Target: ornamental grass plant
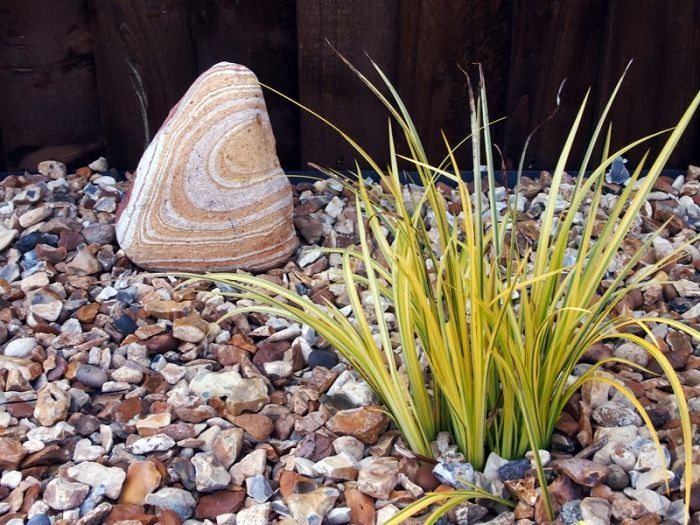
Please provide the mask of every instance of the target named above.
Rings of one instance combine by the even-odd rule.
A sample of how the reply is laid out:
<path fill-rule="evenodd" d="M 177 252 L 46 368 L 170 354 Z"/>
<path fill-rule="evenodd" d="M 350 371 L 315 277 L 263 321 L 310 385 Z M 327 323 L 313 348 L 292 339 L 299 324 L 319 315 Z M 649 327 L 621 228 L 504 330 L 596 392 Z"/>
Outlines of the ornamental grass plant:
<path fill-rule="evenodd" d="M 381 166 L 359 144 L 332 123 L 304 107 L 342 135 L 358 154 L 359 161 L 378 174 L 380 191 L 364 182 L 359 163 L 354 176 L 323 169 L 351 191 L 356 205 L 358 245 L 343 249 L 328 249 L 342 256 L 342 271 L 352 313 L 329 302 L 319 305 L 287 288 L 243 272 L 189 276 L 233 287 L 232 298 L 253 300 L 254 304 L 236 309 L 234 313 L 259 312 L 283 317 L 311 326 L 372 386 L 411 451 L 421 456 L 432 457 L 431 443 L 440 431 L 450 431 L 459 450 L 476 469 L 482 468 L 489 451 L 511 459 L 548 447 L 558 419 L 569 399 L 588 381 L 601 381 L 620 391 L 639 412 L 659 447 L 658 437 L 644 408 L 626 387 L 598 369 L 615 363 L 643 371 L 638 364 L 616 357 L 605 358 L 577 376 L 574 369 L 588 349 L 600 342 L 627 341 L 640 346 L 659 364 L 676 398 L 682 422 L 685 458 L 691 458 L 691 424 L 681 383 L 650 332 L 653 326 L 660 323 L 700 339 L 700 333 L 675 320 L 653 315 L 635 317 L 615 308 L 632 289 L 644 286 L 661 268 L 678 257 L 682 247 L 651 265 L 642 260 L 660 231 L 650 235 L 614 275 L 608 271 L 670 155 L 700 103 L 700 92 L 674 127 L 655 158 L 645 155 L 619 196 L 601 230 L 596 225 L 606 172 L 615 159 L 640 146 L 648 137 L 613 151 L 607 116 L 623 79 L 618 82 L 597 123 L 575 177 L 575 188 L 565 211 L 557 211 L 557 198 L 588 101 L 586 95 L 564 141 L 541 217 L 541 232 L 533 249 L 522 249 L 516 241 L 520 172 L 514 191 L 507 191 L 505 208 L 499 202 L 496 164 L 483 77 L 476 95 L 470 92 L 472 169 L 476 175 L 473 190 L 463 179 L 454 151 L 465 141 L 451 146 L 445 138 L 445 159 L 431 164 L 405 105 L 380 68 L 374 65 L 384 85 L 381 89 L 348 64 L 392 114 L 387 139 L 390 163 Z M 429 522 L 467 498 L 491 496 L 477 486 L 470 490 L 428 494 L 393 517 L 394 524 L 439 503 Z M 449 210 L 439 181 L 451 184 L 460 195 L 462 211 Z M 408 195 L 400 165 L 410 165 L 423 189 Z M 538 453 L 534 453 L 540 487 L 548 486 Z M 550 519 L 556 511 L 546 489 L 541 492 Z M 690 479 L 690 460 L 685 461 L 685 479 Z M 689 501 L 691 483 L 685 483 L 685 501 Z M 600 159 L 594 162 L 594 151 L 603 151 Z M 396 135 L 402 135 L 401 152 Z"/>

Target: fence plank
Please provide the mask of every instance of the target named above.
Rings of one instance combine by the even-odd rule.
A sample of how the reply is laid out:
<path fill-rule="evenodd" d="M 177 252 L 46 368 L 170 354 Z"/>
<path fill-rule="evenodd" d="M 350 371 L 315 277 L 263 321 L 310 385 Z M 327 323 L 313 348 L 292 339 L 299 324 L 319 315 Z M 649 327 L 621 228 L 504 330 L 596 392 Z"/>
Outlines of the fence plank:
<path fill-rule="evenodd" d="M 243 64 L 252 69 L 261 81 L 296 99 L 298 95 L 296 39 L 296 3 L 285 0 L 264 0 L 242 3 L 237 0 L 204 0 L 195 13 L 195 34 L 200 72 L 220 61 L 229 61 Z M 299 112 L 294 105 L 271 93 L 265 93 L 266 103 L 275 135 L 280 162 L 287 169 L 299 169 Z"/>
<path fill-rule="evenodd" d="M 0 130 L 0 172 L 6 170 L 7 168 L 2 140 L 2 136 L 1 129 Z"/>
<path fill-rule="evenodd" d="M 601 88 L 597 106 L 601 108 L 629 60 L 634 60 L 611 114 L 613 125 L 613 146 L 618 147 L 657 131 L 673 126 L 677 121 L 700 87 L 700 2 L 689 2 L 682 0 L 668 0 L 664 2 L 647 2 L 644 9 L 639 9 L 639 2 L 632 0 L 617 0 L 608 6 L 604 59 L 600 63 Z M 670 160 L 670 165 L 681 167 L 689 163 L 700 163 L 700 118 L 696 116 Z M 656 152 L 666 138 L 661 137 L 629 154 L 631 165 L 637 161 L 648 146 Z"/>
<path fill-rule="evenodd" d="M 188 0 L 90 0 L 98 77 L 98 86 L 104 126 L 106 146 L 113 164 L 125 168 L 135 167 L 145 147 L 164 120 L 172 106 L 178 101 L 197 74 L 196 52 L 190 28 L 191 10 L 196 4 Z"/>
<path fill-rule="evenodd" d="M 25 0 L 21 2 L 4 2 L 0 14 L 0 126 L 8 169 L 22 168 L 35 169 L 38 161 L 51 157 L 66 162 L 87 160 L 98 152 L 100 145 L 100 126 L 92 46 L 84 0 Z"/>
<path fill-rule="evenodd" d="M 397 73 L 396 47 L 397 43 L 398 0 L 358 0 L 351 2 L 343 0 L 298 0 L 297 5 L 297 20 L 299 64 L 299 93 L 302 103 L 317 111 L 354 137 L 374 156 L 382 162 L 387 158 L 387 113 L 371 93 L 346 67 L 327 43 L 327 38 L 335 48 L 374 80 L 379 81 L 364 53 L 368 53 L 390 78 L 395 80 Z M 301 165 L 313 162 L 332 167 L 353 167 L 353 160 L 359 156 L 334 132 L 310 116 L 302 113 L 301 120 Z"/>
<path fill-rule="evenodd" d="M 559 152 L 588 86 L 597 86 L 599 65 L 602 52 L 606 3 L 595 0 L 516 0 L 514 7 L 511 66 L 508 94 L 508 120 L 506 124 L 505 155 L 517 163 L 526 138 L 540 123 L 544 123 L 534 136 L 528 151 L 526 165 L 535 168 L 552 168 L 556 163 Z M 581 136 L 585 137 L 593 122 L 595 92 L 581 126 Z M 558 89 L 565 78 L 566 82 L 561 95 L 561 107 L 554 118 L 544 122 L 554 109 Z M 580 159 L 586 144 L 582 139 L 575 143 L 572 159 Z"/>
<path fill-rule="evenodd" d="M 491 116 L 495 118 L 505 116 L 508 69 L 509 65 L 512 0 L 495 0 L 488 2 L 477 0 L 423 0 L 401 3 L 399 88 L 401 95 L 414 116 L 416 125 L 431 159 L 444 157 L 445 147 L 441 135 L 441 129 L 454 144 L 469 132 L 469 118 L 467 80 L 461 69 L 467 70 L 475 81 L 479 71 L 472 64 L 482 63 L 487 86 Z M 495 143 L 500 144 L 503 125 L 495 124 L 493 130 Z M 465 147 L 458 155 L 463 159 L 469 158 L 469 151 Z"/>

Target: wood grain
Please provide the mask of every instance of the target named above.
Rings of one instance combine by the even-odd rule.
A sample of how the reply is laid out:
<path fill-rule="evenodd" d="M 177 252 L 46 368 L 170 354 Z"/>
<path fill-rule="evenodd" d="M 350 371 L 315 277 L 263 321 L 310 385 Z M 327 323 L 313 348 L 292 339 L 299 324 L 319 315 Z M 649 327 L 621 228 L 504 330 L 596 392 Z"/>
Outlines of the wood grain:
<path fill-rule="evenodd" d="M 33 168 L 39 160 L 52 157 L 80 166 L 106 150 L 113 166 L 134 168 L 148 141 L 197 74 L 221 59 L 250 65 L 260 79 L 321 112 L 358 139 L 380 162 L 386 160 L 387 112 L 335 54 L 326 38 L 374 81 L 379 81 L 364 53 L 371 54 L 395 84 L 412 113 L 431 159 L 442 157 L 441 129 L 454 141 L 468 130 L 466 82 L 459 67 L 472 68 L 476 61 L 484 66 L 492 118 L 508 117 L 492 129 L 494 142 L 502 146 L 509 166 L 515 166 L 528 134 L 543 122 L 530 145 L 526 167 L 552 168 L 586 89 L 591 88 L 590 103 L 581 126 L 581 139 L 575 143 L 569 167 L 577 166 L 596 117 L 630 57 L 635 59 L 612 114 L 614 147 L 674 124 L 700 85 L 700 1 L 672 0 L 355 0 L 60 0 L 0 0 L 0 158 L 0 169 Z M 335 133 L 308 115 L 302 115 L 289 103 L 268 92 L 266 99 L 284 168 L 305 168 L 308 161 L 351 169 L 357 156 Z M 672 168 L 700 162 L 700 118 L 694 120 L 669 163 Z M 558 88 L 565 78 L 560 110 L 550 121 Z M 629 155 L 633 165 L 642 149 Z M 460 153 L 469 167 L 469 150 Z M 660 139 L 649 144 L 657 149 Z"/>
<path fill-rule="evenodd" d="M 203 0 L 194 12 L 195 20 L 194 28 L 196 41 L 199 73 L 220 61 L 227 61 L 245 65 L 255 72 L 260 81 L 298 100 L 297 54 L 296 49 L 296 4 L 287 0 L 261 0 L 243 3 L 237 0 Z M 281 164 L 290 169 L 299 169 L 299 111 L 294 105 L 269 92 L 264 95 L 277 143 L 277 149 Z"/>
<path fill-rule="evenodd" d="M 326 40 L 374 81 L 380 82 L 365 53 L 369 55 L 393 81 L 397 75 L 396 57 L 397 41 L 398 0 L 358 0 L 351 2 L 343 0 L 298 0 L 297 5 L 299 80 L 299 93 L 301 102 L 323 115 L 352 136 L 357 137 L 361 145 L 381 162 L 387 160 L 387 123 L 388 113 L 374 96 L 337 56 Z M 335 168 L 354 168 L 354 158 L 359 158 L 341 137 L 311 116 L 301 114 L 301 165 L 313 162 Z"/>
<path fill-rule="evenodd" d="M 186 0 L 90 0 L 99 91 L 107 150 L 112 163 L 123 168 L 134 168 L 144 150 L 172 107 L 180 98 L 197 75 L 197 61 L 193 36 L 190 30 L 191 12 L 196 3 Z"/>
<path fill-rule="evenodd" d="M 612 111 L 613 130 L 613 146 L 619 147 L 647 135 L 674 126 L 700 87 L 700 3 L 681 0 L 652 1 L 644 2 L 645 9 L 639 9 L 639 2 L 632 0 L 617 0 L 608 5 L 603 56 L 600 62 L 600 89 L 597 95 L 597 105 L 600 110 L 629 60 L 634 59 Z M 687 162 L 700 163 L 700 117 L 696 116 L 670 160 L 670 165 L 682 167 Z M 657 152 L 666 138 L 660 137 L 628 155 L 633 166 L 648 147 Z"/>
<path fill-rule="evenodd" d="M 511 63 L 507 102 L 508 120 L 506 126 L 505 153 L 516 165 L 528 136 L 539 124 L 544 123 L 533 137 L 528 151 L 526 165 L 533 168 L 552 168 L 556 163 L 561 148 L 587 89 L 598 85 L 605 24 L 605 3 L 597 0 L 516 0 L 514 6 Z M 586 138 L 592 128 L 595 104 L 595 92 L 580 127 L 581 138 Z M 577 167 L 587 143 L 586 139 L 576 141 L 569 165 Z M 547 120 L 556 107 L 556 96 L 561 83 L 567 80 L 561 93 L 561 105 L 554 118 Z"/>
<path fill-rule="evenodd" d="M 469 118 L 467 80 L 462 70 L 466 70 L 476 83 L 479 71 L 473 64 L 481 64 L 484 70 L 491 117 L 498 118 L 505 115 L 508 68 L 509 64 L 512 0 L 494 0 L 490 2 L 475 0 L 422 0 L 402 4 L 400 24 L 399 65 L 399 86 L 402 96 L 416 118 L 416 126 L 422 137 L 430 158 L 437 160 L 443 158 L 446 149 L 440 131 L 445 132 L 450 142 L 456 143 L 469 133 Z M 497 123 L 492 130 L 494 143 L 501 144 L 503 125 Z M 464 165 L 471 167 L 469 149 L 463 148 L 458 154 Z"/>
<path fill-rule="evenodd" d="M 95 79 L 92 43 L 84 0 L 26 0 L 21 2 L 1 2 L 0 7 L 0 127 L 8 169 L 35 169 L 38 162 L 50 157 L 67 162 L 79 160 L 88 161 L 97 154 L 101 144 L 101 133 Z"/>

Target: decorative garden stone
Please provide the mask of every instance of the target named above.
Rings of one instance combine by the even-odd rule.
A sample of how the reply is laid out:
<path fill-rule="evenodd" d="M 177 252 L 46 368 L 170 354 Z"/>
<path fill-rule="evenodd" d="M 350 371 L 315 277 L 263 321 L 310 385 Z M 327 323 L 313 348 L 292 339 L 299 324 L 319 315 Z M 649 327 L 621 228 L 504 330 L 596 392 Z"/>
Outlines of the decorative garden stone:
<path fill-rule="evenodd" d="M 292 197 L 290 185 L 278 162 L 273 135 L 260 86 L 254 74 L 244 66 L 223 62 L 209 69 L 198 78 L 172 110 L 140 160 L 132 187 L 120 206 L 116 233 L 119 244 L 131 260 L 146 269 L 192 271 L 270 268 L 285 261 L 297 245 L 292 219 Z"/>

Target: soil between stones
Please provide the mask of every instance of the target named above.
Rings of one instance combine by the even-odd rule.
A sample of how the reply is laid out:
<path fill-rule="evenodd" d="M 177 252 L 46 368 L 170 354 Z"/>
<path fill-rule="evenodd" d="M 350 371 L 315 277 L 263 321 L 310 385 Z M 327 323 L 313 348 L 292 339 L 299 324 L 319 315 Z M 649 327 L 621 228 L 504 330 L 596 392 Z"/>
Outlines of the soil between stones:
<path fill-rule="evenodd" d="M 57 164 L 42 175 L 11 176 L 0 182 L 0 461 L 0 523 L 222 523 L 380 523 L 428 490 L 448 490 L 470 466 L 460 462 L 448 435 L 441 435 L 433 446 L 444 462 L 433 476 L 432 466 L 411 459 L 368 386 L 308 327 L 257 314 L 235 316 L 218 326 L 214 323 L 235 305 L 202 286 L 176 289 L 177 280 L 143 277 L 114 243 L 114 212 L 127 186 L 110 175 L 103 164 L 66 175 Z M 605 370 L 631 388 L 650 412 L 668 453 L 661 463 L 639 416 L 620 395 L 603 385 L 588 386 L 569 404 L 558 425 L 550 450 L 540 452 L 548 465 L 560 522 L 659 524 L 684 521 L 680 474 L 683 466 L 678 409 L 665 379 L 615 365 Z M 302 242 L 294 257 L 282 268 L 267 272 L 267 277 L 317 301 L 327 298 L 344 307 L 348 303 L 337 256 L 321 253 L 319 246 L 343 247 L 355 244 L 356 210 L 335 182 L 323 181 L 295 185 L 295 223 Z M 631 248 L 670 217 L 667 236 L 655 241 L 649 262 L 700 230 L 700 172 L 692 167 L 686 178 L 660 179 L 625 246 Z M 528 458 L 508 462 L 492 455 L 478 482 L 518 502 L 512 511 L 482 502 L 463 504 L 444 517 L 449 523 L 531 523 L 545 518 Z M 627 297 L 621 306 L 633 312 L 654 311 L 700 327 L 700 244 L 695 243 L 685 258 L 665 269 L 666 276 Z M 684 383 L 694 423 L 700 421 L 700 343 L 680 333 L 657 326 L 653 333 Z M 540 181 L 523 181 L 524 212 L 517 243 L 532 244 L 539 234 L 538 218 L 548 178 L 545 173 Z M 592 347 L 580 368 L 612 353 L 646 366 L 648 357 L 633 344 Z M 693 480 L 692 522 L 700 524 L 700 448 L 695 444 Z M 607 187 L 603 209 L 613 206 L 619 187 Z M 449 188 L 442 188 L 453 213 L 461 206 Z M 563 184 L 559 203 L 564 209 L 574 186 Z M 615 262 L 618 268 L 624 263 L 624 250 Z"/>

